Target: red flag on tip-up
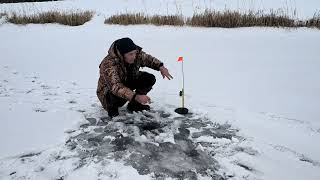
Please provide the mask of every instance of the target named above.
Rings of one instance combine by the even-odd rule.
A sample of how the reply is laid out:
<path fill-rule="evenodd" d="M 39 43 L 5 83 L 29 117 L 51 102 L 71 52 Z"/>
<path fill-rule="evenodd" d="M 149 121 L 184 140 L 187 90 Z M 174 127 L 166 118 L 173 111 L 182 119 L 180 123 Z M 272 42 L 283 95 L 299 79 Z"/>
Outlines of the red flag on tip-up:
<path fill-rule="evenodd" d="M 183 57 L 181 55 L 178 59 L 178 62 L 183 61 Z"/>

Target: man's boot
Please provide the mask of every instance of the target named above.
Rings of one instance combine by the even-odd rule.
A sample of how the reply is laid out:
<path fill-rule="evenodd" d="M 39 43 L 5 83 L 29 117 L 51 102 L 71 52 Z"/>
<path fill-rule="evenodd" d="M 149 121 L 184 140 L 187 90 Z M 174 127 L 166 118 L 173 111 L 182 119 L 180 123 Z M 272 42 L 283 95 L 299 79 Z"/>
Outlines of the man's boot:
<path fill-rule="evenodd" d="M 141 111 L 145 110 L 148 111 L 150 110 L 150 106 L 149 105 L 145 105 L 141 104 L 135 100 L 132 100 L 132 101 L 128 103 L 127 108 L 128 111 L 133 112 Z"/>
<path fill-rule="evenodd" d="M 114 107 L 110 106 L 106 108 L 108 109 L 107 110 L 109 117 L 111 117 L 111 118 L 119 115 L 118 107 Z"/>

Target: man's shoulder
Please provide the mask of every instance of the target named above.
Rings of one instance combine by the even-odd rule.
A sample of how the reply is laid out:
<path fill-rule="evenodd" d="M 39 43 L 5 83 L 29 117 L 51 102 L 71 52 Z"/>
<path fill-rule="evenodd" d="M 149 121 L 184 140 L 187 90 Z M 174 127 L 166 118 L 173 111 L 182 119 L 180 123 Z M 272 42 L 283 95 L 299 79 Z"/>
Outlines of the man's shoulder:
<path fill-rule="evenodd" d="M 101 65 L 106 66 L 114 66 L 120 63 L 118 62 L 120 61 L 119 58 L 115 57 L 113 57 L 108 55 L 102 60 Z"/>
<path fill-rule="evenodd" d="M 141 51 L 138 51 L 138 56 L 140 56 L 146 54 L 143 50 L 139 50 Z"/>
<path fill-rule="evenodd" d="M 139 62 L 143 60 L 143 59 L 146 54 L 144 51 L 140 50 L 137 54 L 137 58 Z"/>

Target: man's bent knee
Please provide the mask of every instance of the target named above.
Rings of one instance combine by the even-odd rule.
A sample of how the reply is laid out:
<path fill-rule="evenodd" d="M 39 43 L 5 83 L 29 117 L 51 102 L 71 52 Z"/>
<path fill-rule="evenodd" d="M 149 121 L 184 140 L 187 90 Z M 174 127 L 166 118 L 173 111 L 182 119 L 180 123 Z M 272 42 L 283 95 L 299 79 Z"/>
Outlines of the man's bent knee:
<path fill-rule="evenodd" d="M 153 86 L 156 82 L 156 77 L 152 74 L 145 72 L 143 72 L 140 77 L 141 81 L 145 83 L 143 84 L 147 87 L 149 87 Z"/>

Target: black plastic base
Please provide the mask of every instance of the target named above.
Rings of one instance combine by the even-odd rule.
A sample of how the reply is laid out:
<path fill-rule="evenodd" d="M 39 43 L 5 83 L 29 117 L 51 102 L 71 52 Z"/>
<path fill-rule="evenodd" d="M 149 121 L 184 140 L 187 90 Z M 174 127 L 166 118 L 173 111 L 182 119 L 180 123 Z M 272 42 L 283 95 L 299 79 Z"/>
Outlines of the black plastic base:
<path fill-rule="evenodd" d="M 179 114 L 186 115 L 184 114 L 188 114 L 188 112 L 189 112 L 187 108 L 179 108 L 175 109 L 175 112 Z"/>

